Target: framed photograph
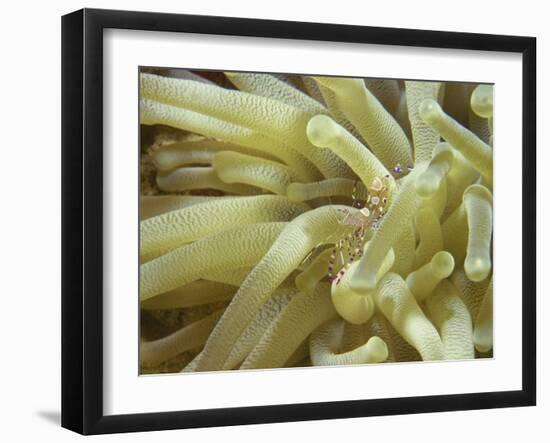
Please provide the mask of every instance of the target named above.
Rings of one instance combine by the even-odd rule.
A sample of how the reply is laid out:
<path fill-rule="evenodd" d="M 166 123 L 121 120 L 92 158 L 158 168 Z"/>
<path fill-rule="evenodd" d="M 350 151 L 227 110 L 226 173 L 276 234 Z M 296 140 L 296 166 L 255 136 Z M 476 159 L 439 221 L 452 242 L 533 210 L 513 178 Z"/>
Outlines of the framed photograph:
<path fill-rule="evenodd" d="M 536 147 L 535 38 L 236 18 L 84 9 L 62 17 L 63 294 L 62 299 L 62 426 L 83 434 L 93 434 L 536 405 Z"/>

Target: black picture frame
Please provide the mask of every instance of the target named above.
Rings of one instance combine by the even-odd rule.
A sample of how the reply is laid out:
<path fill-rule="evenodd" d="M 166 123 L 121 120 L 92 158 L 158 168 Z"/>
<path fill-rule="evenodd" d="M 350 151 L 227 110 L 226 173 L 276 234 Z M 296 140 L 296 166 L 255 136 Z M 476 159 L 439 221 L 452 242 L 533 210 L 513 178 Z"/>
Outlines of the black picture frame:
<path fill-rule="evenodd" d="M 524 406 L 536 405 L 536 129 L 536 38 L 525 37 L 356 26 L 157 13 L 83 9 L 64 16 L 62 20 L 62 426 L 83 434 L 94 434 L 309 420 Z M 342 42 L 508 52 L 522 54 L 523 75 L 522 166 L 523 203 L 522 334 L 522 390 L 513 391 L 331 402 L 133 414 L 129 415 L 105 415 L 103 411 L 103 299 L 103 146 L 103 31 L 108 28 Z"/>

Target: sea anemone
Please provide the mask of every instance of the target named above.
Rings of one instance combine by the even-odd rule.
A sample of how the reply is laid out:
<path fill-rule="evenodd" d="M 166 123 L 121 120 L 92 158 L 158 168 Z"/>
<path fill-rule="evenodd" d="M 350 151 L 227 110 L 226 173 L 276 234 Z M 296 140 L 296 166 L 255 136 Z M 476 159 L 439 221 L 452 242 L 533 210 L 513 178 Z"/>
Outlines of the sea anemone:
<path fill-rule="evenodd" d="M 142 139 L 140 254 L 141 366 L 143 373 L 204 371 L 464 359 L 492 356 L 492 155 L 493 87 L 485 84 L 227 72 L 221 73 L 149 68 L 140 72 L 140 118 Z"/>

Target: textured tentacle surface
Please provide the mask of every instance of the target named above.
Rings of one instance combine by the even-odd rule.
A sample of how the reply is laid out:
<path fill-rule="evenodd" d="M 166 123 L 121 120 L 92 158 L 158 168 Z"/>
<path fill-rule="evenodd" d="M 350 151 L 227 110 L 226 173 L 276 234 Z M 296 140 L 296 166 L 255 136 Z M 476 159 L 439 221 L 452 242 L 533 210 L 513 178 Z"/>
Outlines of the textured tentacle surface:
<path fill-rule="evenodd" d="M 411 222 L 414 216 L 418 206 L 418 201 L 415 189 L 415 184 L 416 176 L 423 171 L 423 167 L 417 167 L 413 172 L 406 177 L 391 206 L 373 237 L 360 261 L 360 264 L 353 274 L 351 286 L 360 289 L 373 290 L 376 286 L 376 275 L 381 265 L 384 258 L 394 243 L 394 242 L 407 227 L 407 221 Z"/>
<path fill-rule="evenodd" d="M 491 350 L 493 346 L 493 281 L 491 279 L 482 301 L 477 315 L 475 319 L 473 337 L 476 350 L 480 352 L 487 352 Z"/>
<path fill-rule="evenodd" d="M 250 273 L 251 269 L 250 267 L 244 267 L 240 268 L 235 268 L 213 269 L 208 270 L 203 273 L 203 278 L 210 281 L 220 283 L 237 287 L 240 286 L 248 274 Z"/>
<path fill-rule="evenodd" d="M 376 98 L 366 87 L 363 81 L 359 79 L 347 79 L 332 77 L 318 77 L 317 81 L 334 92 L 339 107 L 356 128 L 366 141 L 370 148 L 388 169 L 398 164 L 405 165 L 412 165 L 412 150 L 407 137 L 401 127 Z"/>
<path fill-rule="evenodd" d="M 310 78 L 313 82 L 314 81 L 319 90 L 326 105 L 332 117 L 337 123 L 343 127 L 357 138 L 364 142 L 363 139 L 355 127 L 348 119 L 344 113 L 339 107 L 337 98 L 335 92 Z"/>
<path fill-rule="evenodd" d="M 325 322 L 337 316 L 330 299 L 329 285 L 325 283 L 320 283 L 313 293 L 308 294 L 301 292 L 293 298 L 264 334 L 254 349 L 243 363 L 240 369 L 253 369 L 283 366 L 303 341 L 318 327 Z"/>
<path fill-rule="evenodd" d="M 225 183 L 241 183 L 257 187 L 279 195 L 286 195 L 287 186 L 296 178 L 289 168 L 275 162 L 235 152 L 227 151 L 222 151 L 214 154 L 212 164 L 217 176 Z"/>
<path fill-rule="evenodd" d="M 148 74 L 143 74 L 140 79 L 140 89 L 143 97 L 176 106 L 184 108 L 220 119 L 229 121 L 242 126 L 255 129 L 263 133 L 278 135 L 284 133 L 291 137 L 291 140 L 301 142 L 298 134 L 294 135 L 295 131 L 288 131 L 292 127 L 301 123 L 305 127 L 310 114 L 280 101 L 258 95 L 240 92 L 223 88 L 216 85 L 212 85 L 181 79 L 176 79 Z"/>
<path fill-rule="evenodd" d="M 394 114 L 399 105 L 401 98 L 401 89 L 397 80 L 387 79 L 365 79 L 364 82 L 366 87 L 379 101 L 390 114 Z"/>
<path fill-rule="evenodd" d="M 427 306 L 434 322 L 440 333 L 444 350 L 444 357 L 449 360 L 464 359 L 470 359 L 474 358 L 474 348 L 472 338 L 472 320 L 466 306 L 459 296 L 457 290 L 453 284 L 444 279 L 437 287 L 434 292 L 426 301 Z"/>
<path fill-rule="evenodd" d="M 221 151 L 234 151 L 273 160 L 277 158 L 263 151 L 216 140 L 206 139 L 204 140 L 190 141 L 170 144 L 152 153 L 153 162 L 159 170 L 170 170 L 182 166 L 192 164 L 211 164 L 213 153 Z"/>
<path fill-rule="evenodd" d="M 455 262 L 453 257 L 448 251 L 440 251 L 435 254 L 429 262 L 407 276 L 406 283 L 412 293 L 419 302 L 423 301 L 429 296 L 439 283 L 442 280 L 450 276 L 454 269 Z"/>
<path fill-rule="evenodd" d="M 277 100 L 303 110 L 312 114 L 320 114 L 329 112 L 318 101 L 303 93 L 290 85 L 271 75 L 261 74 L 247 73 L 227 72 L 226 74 L 232 83 L 241 90 Z"/>
<path fill-rule="evenodd" d="M 307 128 L 307 135 L 312 144 L 321 148 L 328 148 L 341 158 L 354 171 L 364 184 L 368 186 L 377 177 L 384 177 L 390 174 L 384 166 L 370 151 L 366 150 L 362 144 L 348 132 L 329 117 L 324 115 L 320 115 L 312 118 L 309 122 Z M 393 189 L 393 180 L 389 180 L 389 186 Z"/>
<path fill-rule="evenodd" d="M 429 208 L 422 208 L 417 214 L 415 221 L 416 228 L 419 234 L 419 243 L 416 252 L 414 262 L 414 269 L 417 269 L 428 262 L 432 256 L 443 249 L 443 236 L 439 220 L 435 212 Z"/>
<path fill-rule="evenodd" d="M 414 149 L 414 158 L 416 163 L 430 160 L 432 156 L 432 152 L 440 138 L 438 133 L 425 123 L 419 115 L 419 107 L 421 102 L 426 99 L 431 99 L 436 100 L 442 83 L 436 82 L 405 81 L 406 100 L 412 133 Z"/>
<path fill-rule="evenodd" d="M 242 333 L 224 364 L 223 369 L 232 369 L 238 367 L 245 359 L 255 347 L 265 332 L 290 301 L 297 293 L 296 288 L 284 285 L 276 291 L 273 295 L 261 308 L 257 315 Z"/>
<path fill-rule="evenodd" d="M 233 184 L 226 183 L 219 178 L 212 167 L 207 166 L 203 167 L 183 167 L 169 172 L 161 171 L 157 176 L 157 184 L 160 189 L 167 192 L 212 189 L 225 192 L 229 194 L 246 195 L 261 193 L 260 189 L 250 186 L 237 183 Z"/>
<path fill-rule="evenodd" d="M 276 287 L 297 267 L 312 248 L 330 238 L 340 227 L 338 206 L 326 206 L 308 212 L 297 217 L 286 227 L 266 254 L 245 280 L 209 339 L 205 347 L 205 354 L 199 369 L 218 370 L 223 364 L 231 347 L 243 330 Z"/>
<path fill-rule="evenodd" d="M 484 142 L 492 147 L 493 144 L 492 139 L 492 118 L 487 119 L 479 116 L 474 112 L 472 110 L 469 114 L 469 127 L 472 132 Z"/>
<path fill-rule="evenodd" d="M 473 319 L 477 318 L 482 301 L 486 293 L 489 283 L 489 279 L 478 282 L 474 282 L 469 279 L 463 269 L 459 269 L 454 272 L 451 277 L 451 281 L 457 288 L 470 313 L 471 318 Z"/>
<path fill-rule="evenodd" d="M 364 344 L 351 351 L 340 353 L 338 352 L 344 331 L 344 322 L 340 320 L 336 320 L 327 323 L 319 328 L 311 335 L 310 342 L 310 352 L 312 363 L 316 366 L 349 365 L 371 363 L 377 363 L 386 360 L 388 353 L 388 349 L 386 344 L 381 338 L 376 336 L 372 337 Z"/>
<path fill-rule="evenodd" d="M 229 228 L 254 223 L 266 222 L 287 221 L 307 210 L 308 206 L 298 203 L 293 203 L 284 197 L 272 196 L 260 196 L 231 199 L 220 199 L 201 203 L 145 220 L 140 227 L 140 255 L 142 260 L 146 261 L 185 243 L 190 242 Z"/>
<path fill-rule="evenodd" d="M 140 102 L 140 123 L 147 125 L 162 124 L 189 131 L 228 142 L 259 150 L 264 153 L 270 154 L 283 161 L 305 180 L 320 179 L 321 175 L 312 163 L 296 150 L 290 148 L 282 141 L 268 136 L 252 129 L 206 115 L 153 100 L 143 98 Z"/>
<path fill-rule="evenodd" d="M 356 262 L 344 270 L 346 271 L 341 278 L 337 279 L 332 282 L 331 293 L 331 297 L 335 308 L 342 318 L 353 324 L 363 324 L 367 322 L 374 313 L 375 306 L 372 297 L 372 291 L 366 290 L 356 290 L 350 285 L 351 276 L 360 263 Z M 394 251 L 390 249 L 383 262 L 378 272 L 377 281 L 391 268 L 395 259 Z"/>
<path fill-rule="evenodd" d="M 323 173 L 329 175 L 338 174 L 343 171 L 341 162 L 330 153 L 316 152 L 308 142 L 304 131 L 295 128 L 305 128 L 312 114 L 276 100 L 258 95 L 225 89 L 220 87 L 191 81 L 174 79 L 146 74 L 141 76 L 141 93 L 144 98 L 153 100 L 170 105 L 186 108 L 192 111 L 253 130 L 272 138 L 279 139 L 286 144 L 298 147 L 304 152 Z"/>
<path fill-rule="evenodd" d="M 283 230 L 285 222 L 274 223 L 254 224 L 228 230 L 183 246 L 144 264 L 140 268 L 140 296 L 142 301 L 184 285 L 202 277 L 210 271 L 251 266 L 258 262 L 270 247 L 275 239 Z"/>
<path fill-rule="evenodd" d="M 234 196 L 205 196 L 183 195 L 157 195 L 153 196 L 140 196 L 140 220 L 144 220 L 171 211 L 194 205 L 194 204 L 226 198 L 234 198 Z"/>
<path fill-rule="evenodd" d="M 439 360 L 444 358 L 443 344 L 437 331 L 431 322 L 425 315 L 414 297 L 409 290 L 403 279 L 396 274 L 388 273 L 382 278 L 377 289 L 374 294 L 374 298 L 377 305 L 381 311 L 402 337 L 418 351 L 424 360 Z"/>
<path fill-rule="evenodd" d="M 393 325 L 386 320 L 388 327 L 389 332 L 391 339 L 392 346 L 396 360 L 397 361 L 404 361 L 409 362 L 422 361 L 422 357 L 418 351 L 410 344 L 405 340 L 401 334 L 397 331 Z"/>
<path fill-rule="evenodd" d="M 462 152 L 465 157 L 487 180 L 492 181 L 492 171 L 493 167 L 491 147 L 478 138 L 475 134 L 465 128 L 459 123 L 444 113 L 438 103 L 433 100 L 427 99 L 421 103 L 419 112 L 422 119 L 435 130 L 449 143 L 454 147 Z"/>

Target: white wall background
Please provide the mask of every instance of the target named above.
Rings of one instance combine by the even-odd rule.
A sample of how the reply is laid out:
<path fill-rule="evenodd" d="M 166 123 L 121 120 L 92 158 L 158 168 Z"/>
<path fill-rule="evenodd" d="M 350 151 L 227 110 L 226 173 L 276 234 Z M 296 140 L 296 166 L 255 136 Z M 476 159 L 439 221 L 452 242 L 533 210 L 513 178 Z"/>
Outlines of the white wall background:
<path fill-rule="evenodd" d="M 548 156 L 542 156 L 544 122 L 550 121 L 550 95 L 542 80 L 550 75 L 550 31 L 543 1 L 525 0 L 511 7 L 496 3 L 467 0 L 447 4 L 434 0 L 371 2 L 349 0 L 327 3 L 291 0 L 261 1 L 231 0 L 202 0 L 196 3 L 184 2 L 125 0 L 83 2 L 55 0 L 48 2 L 6 2 L 2 7 L 0 89 L 2 164 L 0 179 L 4 201 L 0 218 L 1 299 L 3 310 L 0 324 L 2 355 L 0 378 L 1 438 L 5 441 L 72 441 L 84 438 L 59 427 L 60 395 L 60 15 L 82 7 L 125 9 L 323 22 L 536 36 L 538 40 L 538 67 L 539 227 L 549 223 L 549 207 L 541 204 L 550 192 L 549 181 L 543 176 L 544 164 L 549 167 Z M 93 441 L 178 441 L 196 439 L 203 441 L 277 442 L 309 439 L 326 442 L 348 437 L 362 442 L 382 438 L 390 441 L 411 440 L 461 442 L 467 439 L 501 441 L 524 440 L 545 441 L 549 438 L 550 385 L 545 376 L 550 369 L 549 353 L 550 325 L 543 320 L 550 304 L 543 294 L 550 290 L 550 284 L 539 279 L 539 372 L 538 407 L 310 422 L 120 435 L 98 437 Z M 539 228 L 539 276 L 550 264 L 548 232 Z"/>

